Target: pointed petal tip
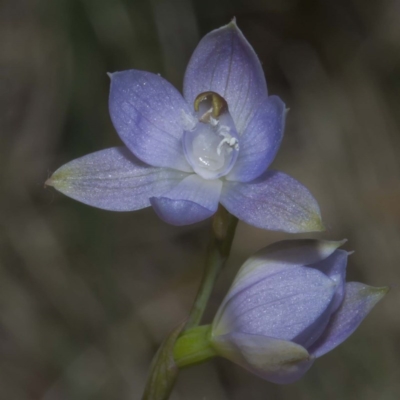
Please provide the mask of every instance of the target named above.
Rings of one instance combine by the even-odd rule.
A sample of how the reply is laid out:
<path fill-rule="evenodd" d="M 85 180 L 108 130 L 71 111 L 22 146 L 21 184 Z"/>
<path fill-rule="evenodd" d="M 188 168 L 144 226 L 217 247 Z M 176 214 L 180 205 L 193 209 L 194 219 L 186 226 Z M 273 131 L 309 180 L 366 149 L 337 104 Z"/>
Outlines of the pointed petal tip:
<path fill-rule="evenodd" d="M 348 239 L 343 239 L 341 240 L 322 240 L 321 242 L 323 243 L 323 247 L 332 248 L 337 249 L 341 247 L 346 243 L 347 243 Z"/>
<path fill-rule="evenodd" d="M 329 352 L 342 343 L 354 332 L 370 312 L 387 293 L 390 289 L 387 287 L 372 287 L 359 282 L 348 282 L 345 287 L 345 297 L 340 307 L 332 316 L 327 328 L 323 334 L 312 346 L 309 350 L 311 354 L 318 358 Z"/>
<path fill-rule="evenodd" d="M 220 32 L 232 30 L 241 35 L 243 35 L 243 34 L 238 26 L 236 21 L 236 17 L 233 17 L 231 21 L 227 24 L 219 28 L 217 28 L 213 31 L 211 32 Z"/>
<path fill-rule="evenodd" d="M 347 238 L 342 240 L 337 240 L 339 241 L 331 240 L 321 240 L 317 241 L 318 245 L 318 248 L 321 254 L 323 254 L 327 257 L 330 255 L 342 246 L 347 242 Z"/>
<path fill-rule="evenodd" d="M 111 81 L 115 80 L 115 78 L 122 77 L 127 73 L 134 70 L 118 70 L 116 71 L 110 72 L 106 72 L 107 75 Z"/>
<path fill-rule="evenodd" d="M 321 232 L 326 231 L 326 228 L 322 221 L 321 215 L 318 213 L 313 213 L 309 219 L 303 223 L 299 231 L 300 232 Z"/>
<path fill-rule="evenodd" d="M 52 176 L 46 180 L 44 184 L 44 187 L 50 186 L 54 186 Z"/>
<path fill-rule="evenodd" d="M 377 303 L 381 301 L 390 290 L 389 286 L 380 287 L 376 287 L 360 284 L 358 284 L 359 286 L 357 297 L 367 302 L 369 310 L 370 311 Z"/>
<path fill-rule="evenodd" d="M 366 287 L 365 290 L 365 295 L 371 295 L 375 297 L 376 298 L 376 302 L 380 301 L 390 290 L 390 288 L 389 286 L 386 286 L 382 287 Z"/>
<path fill-rule="evenodd" d="M 124 76 L 124 74 L 132 70 L 118 70 L 116 71 L 110 72 L 106 72 L 107 75 L 111 81 L 115 80 L 115 78 L 118 78 L 120 76 Z"/>
<path fill-rule="evenodd" d="M 225 26 L 228 27 L 232 29 L 238 29 L 237 23 L 236 21 L 236 17 L 234 16 L 230 22 Z"/>
<path fill-rule="evenodd" d="M 384 296 L 385 295 L 390 292 L 391 289 L 390 286 L 387 286 L 379 288 L 384 292 Z"/>
<path fill-rule="evenodd" d="M 58 191 L 71 198 L 91 206 L 112 211 L 135 211 L 150 206 L 149 197 L 154 196 L 159 196 L 175 187 L 187 175 L 176 171 L 151 167 L 140 161 L 125 147 L 114 147 L 95 152 L 73 160 L 61 166 L 46 180 L 45 185 L 52 186 Z"/>
<path fill-rule="evenodd" d="M 63 166 L 62 166 L 57 170 L 45 181 L 44 185 L 53 187 L 58 190 L 62 190 L 63 184 L 67 183 L 67 181 L 70 175 L 68 170 L 65 165 Z"/>

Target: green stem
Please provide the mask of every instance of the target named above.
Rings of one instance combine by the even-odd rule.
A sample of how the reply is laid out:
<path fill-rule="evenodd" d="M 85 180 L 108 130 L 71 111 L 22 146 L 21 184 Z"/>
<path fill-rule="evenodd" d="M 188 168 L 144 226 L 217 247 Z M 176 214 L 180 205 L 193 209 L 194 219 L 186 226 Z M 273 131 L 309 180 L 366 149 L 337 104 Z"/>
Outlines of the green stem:
<path fill-rule="evenodd" d="M 190 365 L 204 361 L 216 355 L 210 344 L 211 326 L 199 326 L 217 277 L 229 256 L 238 220 L 221 206 L 213 218 L 211 237 L 207 252 L 204 274 L 195 300 L 183 333 L 178 337 L 181 327 L 178 328 L 167 337 L 153 360 L 142 400 L 168 400 L 178 374 L 178 368 Z"/>
<path fill-rule="evenodd" d="M 173 353 L 176 365 L 180 368 L 200 363 L 216 356 L 215 350 L 210 346 L 211 325 L 202 325 L 184 332 L 177 340 L 175 344 Z"/>
<path fill-rule="evenodd" d="M 217 277 L 222 268 L 225 264 L 229 256 L 238 220 L 221 206 L 213 218 L 212 235 L 209 244 L 207 252 L 204 274 L 188 320 L 184 329 L 187 330 L 193 328 L 199 325 L 209 299 Z"/>
<path fill-rule="evenodd" d="M 174 347 L 178 337 L 184 325 L 182 324 L 179 326 L 167 336 L 159 348 L 151 363 L 149 373 L 142 398 L 142 400 L 168 400 L 170 394 L 174 386 L 179 370 L 174 358 Z"/>

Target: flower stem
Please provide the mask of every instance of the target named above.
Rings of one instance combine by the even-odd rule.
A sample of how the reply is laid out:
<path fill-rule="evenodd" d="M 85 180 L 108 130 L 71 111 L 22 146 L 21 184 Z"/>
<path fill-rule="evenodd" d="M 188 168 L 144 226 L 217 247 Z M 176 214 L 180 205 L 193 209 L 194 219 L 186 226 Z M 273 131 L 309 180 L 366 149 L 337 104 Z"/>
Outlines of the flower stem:
<path fill-rule="evenodd" d="M 153 360 L 142 400 L 167 400 L 172 390 L 180 368 L 204 361 L 217 355 L 210 345 L 210 338 L 211 326 L 199 326 L 217 277 L 229 256 L 238 220 L 221 206 L 213 218 L 211 237 L 207 252 L 204 274 L 189 317 L 182 334 L 178 337 L 182 327 L 179 327 L 166 338 Z"/>
<path fill-rule="evenodd" d="M 209 244 L 206 258 L 205 269 L 201 283 L 188 320 L 185 327 L 186 330 L 196 327 L 199 325 L 218 275 L 222 268 L 225 264 L 229 256 L 238 220 L 221 206 L 220 206 L 213 219 L 212 234 Z"/>
<path fill-rule="evenodd" d="M 168 400 L 170 394 L 173 388 L 178 375 L 179 370 L 174 358 L 174 351 L 175 343 L 183 327 L 183 324 L 181 324 L 165 338 L 154 357 L 150 367 L 149 373 L 142 398 L 142 400 Z"/>

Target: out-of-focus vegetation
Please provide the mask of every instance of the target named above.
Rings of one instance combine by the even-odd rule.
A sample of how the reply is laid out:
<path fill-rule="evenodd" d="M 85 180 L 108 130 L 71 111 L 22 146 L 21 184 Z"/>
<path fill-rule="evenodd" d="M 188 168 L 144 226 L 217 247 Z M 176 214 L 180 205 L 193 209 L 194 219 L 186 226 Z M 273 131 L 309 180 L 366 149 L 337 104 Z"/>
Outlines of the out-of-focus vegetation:
<path fill-rule="evenodd" d="M 284 143 L 273 166 L 291 174 L 308 186 L 319 201 L 328 230 L 321 237 L 337 239 L 349 238 L 347 249 L 357 251 L 350 257 L 349 278 L 377 286 L 392 285 L 392 292 L 376 308 L 350 340 L 318 361 L 303 380 L 290 386 L 278 386 L 265 382 L 224 360 L 216 360 L 182 372 L 172 398 L 186 400 L 340 399 L 395 400 L 400 398 L 400 4 L 398 0 L 365 1 L 353 0 L 58 0 L 3 0 L 0 4 L 0 180 L 0 400 L 33 400 L 140 399 L 149 363 L 161 339 L 185 318 L 199 282 L 209 222 L 179 229 L 162 223 L 150 209 L 132 213 L 112 213 L 87 207 L 44 187 L 44 180 L 60 165 L 79 156 L 121 143 L 109 119 L 107 105 L 109 80 L 105 72 L 133 68 L 160 73 L 180 88 L 186 64 L 198 40 L 210 30 L 227 23 L 233 16 L 262 60 L 271 93 L 280 95 L 290 109 Z M 254 250 L 288 235 L 262 231 L 239 223 L 233 255 L 216 288 L 207 316 L 209 322 L 238 267 Z"/>

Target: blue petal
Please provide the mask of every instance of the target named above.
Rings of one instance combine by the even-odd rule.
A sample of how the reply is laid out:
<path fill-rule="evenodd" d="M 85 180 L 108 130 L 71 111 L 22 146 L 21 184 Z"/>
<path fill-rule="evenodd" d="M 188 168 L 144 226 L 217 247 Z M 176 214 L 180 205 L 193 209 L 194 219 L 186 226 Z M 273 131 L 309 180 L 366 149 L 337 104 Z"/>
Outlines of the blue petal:
<path fill-rule="evenodd" d="M 324 229 L 321 219 L 319 207 L 316 201 L 308 190 L 296 180 L 281 172 L 273 171 L 268 171 L 254 181 L 247 183 L 232 182 L 226 181 L 223 188 L 220 201 L 229 212 L 245 222 L 260 228 L 278 231 L 282 231 L 293 233 L 319 231 Z"/>
<path fill-rule="evenodd" d="M 286 268 L 292 268 L 296 266 L 312 266 L 316 268 L 320 265 L 323 266 L 322 262 L 329 257 L 341 246 L 346 242 L 346 240 L 336 241 L 331 241 L 312 239 L 299 239 L 295 240 L 285 240 L 274 243 L 262 249 L 247 259 L 240 269 L 235 278 L 235 282 L 243 281 L 243 279 L 249 279 L 254 277 L 257 279 L 268 274 L 272 274 Z M 324 268 L 324 272 L 327 276 L 326 270 Z M 331 273 L 327 275 L 331 277 Z"/>
<path fill-rule="evenodd" d="M 193 173 L 186 178 L 178 185 L 161 197 L 154 197 L 150 199 L 152 206 L 161 219 L 173 225 L 187 225 L 201 221 L 213 215 L 216 211 L 218 207 L 218 203 L 222 186 L 222 182 L 218 180 L 206 180 Z"/>
<path fill-rule="evenodd" d="M 345 291 L 345 297 L 341 306 L 336 313 L 332 316 L 329 324 L 324 333 L 310 349 L 310 353 L 317 357 L 324 355 L 340 344 L 350 336 L 372 309 L 384 296 L 388 291 L 387 287 L 377 288 L 372 287 L 356 282 L 351 282 L 346 284 Z"/>
<path fill-rule="evenodd" d="M 86 204 L 103 209 L 115 211 L 129 211 L 136 210 L 150 206 L 149 197 L 158 196 L 168 191 L 188 175 L 181 172 L 151 167 L 138 160 L 127 148 L 110 148 L 105 150 L 99 151 L 74 160 L 64 165 L 57 170 L 46 183 L 54 187 L 62 193 L 74 199 Z"/>
<path fill-rule="evenodd" d="M 305 348 L 292 342 L 264 336 L 239 333 L 231 333 L 227 335 L 212 337 L 212 344 L 218 354 L 240 365 L 249 371 L 266 380 L 274 383 L 283 384 L 291 383 L 301 378 L 311 366 L 314 360 L 309 354 Z"/>
<path fill-rule="evenodd" d="M 326 275 L 331 279 L 337 283 L 337 290 L 335 294 L 335 297 L 332 311 L 336 311 L 341 304 L 343 300 L 345 292 L 345 283 L 347 262 L 348 256 L 348 252 L 343 250 L 336 250 L 331 256 L 321 261 L 311 265 L 309 267 L 317 269 L 322 272 Z"/>
<path fill-rule="evenodd" d="M 235 295 L 227 294 L 228 300 L 219 311 L 213 325 L 213 332 L 219 336 L 230 332 L 237 332 L 274 337 L 279 339 L 293 341 L 304 346 L 315 340 L 325 327 L 331 314 L 330 307 L 336 288 L 336 284 L 324 274 L 314 269 L 303 267 L 283 269 L 270 275 L 267 269 L 266 277 L 248 286 L 244 283 L 238 285 Z"/>
<path fill-rule="evenodd" d="M 248 182 L 255 179 L 265 172 L 273 160 L 280 146 L 283 136 L 286 112 L 285 105 L 279 97 L 272 96 L 265 100 L 260 106 L 248 124 L 244 132 L 240 138 L 240 150 L 238 158 L 232 170 L 227 177 L 228 180 L 244 182 Z"/>
<path fill-rule="evenodd" d="M 184 97 L 190 105 L 194 103 L 195 98 L 202 92 L 213 91 L 225 98 L 239 134 L 243 132 L 252 115 L 267 95 L 267 88 L 263 70 L 256 54 L 239 29 L 234 21 L 229 24 L 206 35 L 200 42 L 194 52 L 187 68 L 184 80 Z"/>
<path fill-rule="evenodd" d="M 345 240 L 339 241 L 328 241 L 312 239 L 300 239 L 296 240 L 286 240 L 274 243 L 259 251 L 249 258 L 242 266 L 238 272 L 227 295 L 221 305 L 215 320 L 218 320 L 220 312 L 228 300 L 246 287 L 249 287 L 258 282 L 284 270 L 302 266 L 310 264 L 317 265 L 323 260 L 329 257 L 339 247 L 345 243 Z"/>
<path fill-rule="evenodd" d="M 111 85 L 109 101 L 109 108 L 112 121 L 119 135 L 128 148 L 141 160 L 153 166 L 173 168 L 190 173 L 192 170 L 183 153 L 181 141 L 185 125 L 185 119 L 191 118 L 191 112 L 187 104 L 178 91 L 169 83 L 159 76 L 148 72 L 133 70 L 129 70 L 111 74 Z"/>

